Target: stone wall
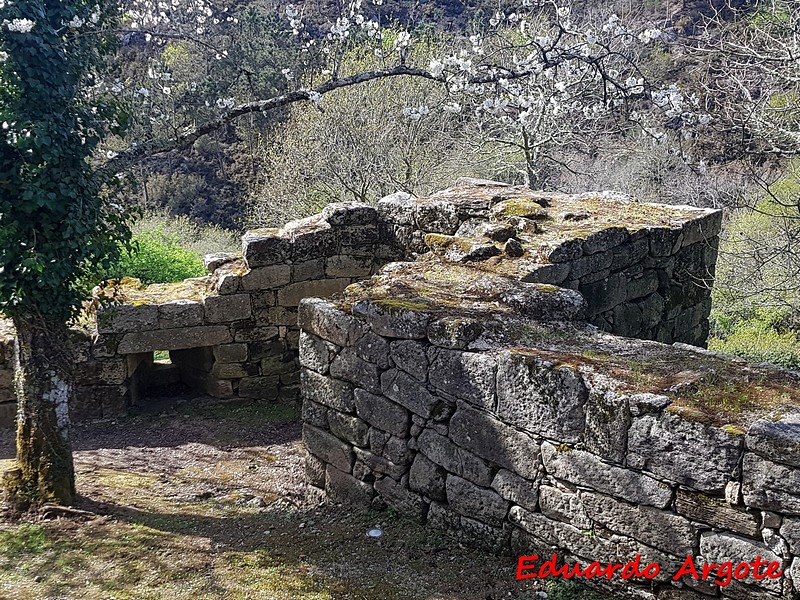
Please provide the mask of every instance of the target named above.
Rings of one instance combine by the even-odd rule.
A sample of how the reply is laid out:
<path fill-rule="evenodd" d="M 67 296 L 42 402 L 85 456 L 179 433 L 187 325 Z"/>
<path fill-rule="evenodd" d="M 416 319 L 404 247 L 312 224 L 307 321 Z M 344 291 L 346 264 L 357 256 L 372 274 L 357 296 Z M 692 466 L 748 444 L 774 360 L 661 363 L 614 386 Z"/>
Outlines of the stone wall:
<path fill-rule="evenodd" d="M 578 290 L 587 300 L 578 317 L 621 335 L 703 345 L 705 341 L 710 300 L 709 278 L 713 273 L 721 215 L 719 211 L 645 204 L 600 193 L 573 196 L 541 193 L 493 182 L 463 180 L 455 187 L 421 200 L 399 192 L 380 201 L 375 207 L 354 203 L 331 204 L 319 214 L 275 229 L 251 231 L 244 235 L 242 257 L 212 256 L 208 259 L 209 275 L 174 284 L 144 286 L 129 280 L 117 289 L 98 291 L 95 300 L 96 311 L 85 316 L 83 328 L 75 330 L 78 389 L 70 410 L 74 420 L 119 416 L 143 401 L 153 386 L 179 382 L 217 398 L 295 399 L 299 396 L 298 305 L 304 297 L 331 297 L 354 283 L 368 279 L 389 261 L 413 261 L 423 272 L 438 264 L 443 293 L 453 293 L 453 274 L 467 267 L 503 276 L 509 290 L 535 281 Z M 152 360 L 155 351 L 169 351 L 170 368 Z M 12 410 L 0 414 L 0 424 L 11 425 Z M 385 286 L 382 292 L 388 299 L 396 292 Z M 486 295 L 488 290 L 474 289 L 471 295 Z M 545 303 L 535 309 L 550 310 Z"/>
<path fill-rule="evenodd" d="M 638 598 L 686 599 L 722 596 L 741 599 L 800 598 L 800 375 L 775 369 L 756 367 L 691 346 L 625 339 L 600 332 L 580 322 L 587 303 L 572 291 L 531 284 L 509 285 L 505 277 L 459 271 L 461 303 L 434 288 L 442 273 L 392 266 L 385 279 L 350 288 L 342 301 L 304 300 L 300 306 L 304 441 L 309 453 L 305 469 L 311 495 L 364 507 L 393 507 L 458 537 L 463 543 L 493 550 L 549 558 L 554 551 L 566 563 L 625 563 L 640 554 L 642 564 L 659 563 L 661 572 L 653 581 L 591 580 L 592 585 L 611 585 L 619 593 Z M 786 573 L 778 579 L 742 579 L 723 586 L 687 578 L 670 581 L 689 554 L 699 563 L 776 561 Z M 378 292 L 389 280 L 407 295 L 388 303 Z M 484 301 L 464 301 L 477 288 L 496 291 Z M 543 304 L 556 321 L 541 321 Z"/>

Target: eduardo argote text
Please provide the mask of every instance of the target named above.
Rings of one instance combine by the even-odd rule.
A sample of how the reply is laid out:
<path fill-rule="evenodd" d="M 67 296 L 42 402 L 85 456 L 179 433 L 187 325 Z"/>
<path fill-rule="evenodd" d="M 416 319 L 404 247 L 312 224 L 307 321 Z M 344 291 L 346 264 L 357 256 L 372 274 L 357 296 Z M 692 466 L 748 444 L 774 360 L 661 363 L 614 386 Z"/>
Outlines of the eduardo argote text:
<path fill-rule="evenodd" d="M 643 565 L 639 554 L 632 560 L 626 563 L 601 563 L 593 562 L 585 566 L 578 564 L 566 564 L 559 561 L 558 555 L 554 553 L 549 559 L 541 560 L 538 555 L 519 556 L 516 575 L 517 580 L 538 578 L 543 579 L 553 577 L 567 579 L 577 578 L 594 579 L 605 578 L 609 580 L 616 577 L 622 580 L 652 580 L 661 573 L 662 569 L 658 563 L 648 563 Z M 674 582 L 686 577 L 701 581 L 709 581 L 725 587 L 733 581 L 751 577 L 757 581 L 780 578 L 783 574 L 780 563 L 775 561 L 765 561 L 759 555 L 749 562 L 743 561 L 736 563 L 728 561 L 719 564 L 704 561 L 689 554 L 679 569 L 670 576 Z"/>

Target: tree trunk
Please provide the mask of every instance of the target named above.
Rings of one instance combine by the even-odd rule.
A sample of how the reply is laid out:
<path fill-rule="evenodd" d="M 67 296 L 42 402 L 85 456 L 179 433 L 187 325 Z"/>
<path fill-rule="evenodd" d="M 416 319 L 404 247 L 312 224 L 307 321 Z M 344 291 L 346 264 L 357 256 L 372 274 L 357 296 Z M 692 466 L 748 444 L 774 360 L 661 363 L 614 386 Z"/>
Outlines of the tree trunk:
<path fill-rule="evenodd" d="M 66 326 L 37 316 L 14 317 L 17 338 L 15 357 L 15 389 L 18 403 L 17 424 L 17 466 L 4 474 L 4 484 L 9 502 L 20 511 L 45 503 L 72 504 L 75 496 L 74 471 L 71 446 L 69 440 L 69 420 L 68 409 L 73 392 L 73 382 L 71 347 Z"/>

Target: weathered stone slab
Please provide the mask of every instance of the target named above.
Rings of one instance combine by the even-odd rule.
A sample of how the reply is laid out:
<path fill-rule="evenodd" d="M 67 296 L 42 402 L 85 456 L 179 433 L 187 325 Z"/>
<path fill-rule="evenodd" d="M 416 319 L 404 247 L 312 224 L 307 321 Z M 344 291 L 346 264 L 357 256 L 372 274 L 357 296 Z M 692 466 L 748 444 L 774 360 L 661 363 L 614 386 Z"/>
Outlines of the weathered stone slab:
<path fill-rule="evenodd" d="M 410 491 L 401 483 L 390 477 L 383 477 L 375 482 L 374 487 L 376 492 L 391 506 L 402 512 L 403 514 L 413 516 L 421 520 L 424 516 L 426 511 L 426 504 L 420 496 Z"/>
<path fill-rule="evenodd" d="M 390 343 L 390 355 L 396 366 L 418 381 L 423 382 L 427 379 L 428 368 L 429 364 L 425 345 L 419 342 L 412 340 L 397 340 Z"/>
<path fill-rule="evenodd" d="M 302 281 L 288 285 L 278 291 L 278 304 L 284 306 L 298 306 L 302 299 L 312 297 L 319 297 L 323 298 L 328 297 L 340 292 L 350 284 L 350 280 L 345 278 L 338 278 L 334 279 L 327 279 L 312 281 Z"/>
<path fill-rule="evenodd" d="M 700 553 L 707 562 L 720 564 L 729 561 L 735 565 L 741 562 L 751 562 L 759 555 L 763 561 L 782 563 L 782 558 L 770 550 L 765 544 L 756 542 L 739 536 L 722 533 L 713 533 L 709 532 L 701 534 L 700 541 Z M 782 589 L 782 581 L 778 579 L 765 578 L 758 581 L 751 575 L 739 581 L 761 588 L 780 593 Z M 759 570 L 764 573 L 764 566 Z"/>
<path fill-rule="evenodd" d="M 589 255 L 610 250 L 629 240 L 630 236 L 628 230 L 624 227 L 611 226 L 592 233 L 585 237 L 583 244 L 583 254 Z"/>
<path fill-rule="evenodd" d="M 215 360 L 220 363 L 234 363 L 247 361 L 248 357 L 248 348 L 247 344 L 241 343 L 233 343 L 214 346 L 213 353 Z"/>
<path fill-rule="evenodd" d="M 417 443 L 418 449 L 433 462 L 443 467 L 448 471 L 466 479 L 478 485 L 485 486 L 491 485 L 492 479 L 492 470 L 479 458 L 470 452 L 453 444 L 450 440 L 431 429 L 425 428 L 419 436 Z"/>
<path fill-rule="evenodd" d="M 800 412 L 783 413 L 777 420 L 759 419 L 749 429 L 746 436 L 746 444 L 748 449 L 770 460 L 800 468 Z"/>
<path fill-rule="evenodd" d="M 592 530 L 592 523 L 577 491 L 566 491 L 552 486 L 542 485 L 539 494 L 539 504 L 541 513 L 551 519 L 568 523 L 582 530 Z"/>
<path fill-rule="evenodd" d="M 665 412 L 658 415 L 646 415 L 634 419 L 628 434 L 628 466 L 648 470 L 667 479 L 703 491 L 722 494 L 738 464 L 743 445 L 742 437 L 725 431 L 718 427 Z"/>
<path fill-rule="evenodd" d="M 514 429 L 483 412 L 468 408 L 458 409 L 450 421 L 450 438 L 458 445 L 487 460 L 529 479 L 535 479 L 538 472 L 539 458 L 539 444 L 534 438 Z"/>
<path fill-rule="evenodd" d="M 205 326 L 147 331 L 132 332 L 124 335 L 117 348 L 118 354 L 129 354 L 162 350 L 175 350 L 218 345 L 230 343 L 234 341 L 229 327 L 220 325 Z"/>
<path fill-rule="evenodd" d="M 431 364 L 429 372 L 429 381 L 431 385 L 451 396 L 462 399 L 479 407 L 489 410 L 495 410 L 495 384 L 497 364 L 493 357 L 484 353 L 464 352 L 452 350 L 441 349 Z"/>
<path fill-rule="evenodd" d="M 693 553 L 695 538 L 695 530 L 687 519 L 669 512 L 646 506 L 631 505 L 604 495 L 585 492 L 580 494 L 580 500 L 589 518 L 610 530 L 631 537 L 656 548 L 681 556 Z"/>
<path fill-rule="evenodd" d="M 367 508 L 371 505 L 373 494 L 373 485 L 360 481 L 349 474 L 341 471 L 329 464 L 326 469 L 325 493 L 330 498 L 335 501 L 350 505 Z"/>
<path fill-rule="evenodd" d="M 291 281 L 291 266 L 284 264 L 280 264 L 264 267 L 256 268 L 252 268 L 241 277 L 241 281 L 242 289 L 246 291 L 253 291 L 274 289 L 287 284 Z"/>
<path fill-rule="evenodd" d="M 366 320 L 371 326 L 373 331 L 379 335 L 392 338 L 422 339 L 427 337 L 427 331 L 431 316 L 422 306 L 418 309 L 411 303 L 394 303 L 390 301 L 356 301 L 352 307 L 353 315 L 359 316 Z"/>
<path fill-rule="evenodd" d="M 339 255 L 330 257 L 326 260 L 325 273 L 330 278 L 344 277 L 348 278 L 363 277 L 370 275 L 373 264 L 373 258 L 370 256 L 360 256 Z"/>
<path fill-rule="evenodd" d="M 415 413 L 425 418 L 431 418 L 441 407 L 442 401 L 431 393 L 422 385 L 411 378 L 405 373 L 396 369 L 391 369 L 381 374 L 381 388 L 385 396 Z"/>
<path fill-rule="evenodd" d="M 367 424 L 359 418 L 341 413 L 335 410 L 329 410 L 327 414 L 328 423 L 331 433 L 340 439 L 345 440 L 356 446 L 365 447 L 369 444 L 368 437 L 369 428 Z"/>
<path fill-rule="evenodd" d="M 779 512 L 790 515 L 800 515 L 800 470 L 770 461 L 750 452 L 744 454 L 742 492 L 746 506 Z"/>
<path fill-rule="evenodd" d="M 498 400 L 497 415 L 503 421 L 539 435 L 569 442 L 577 442 L 585 428 L 585 406 L 588 399 L 588 391 L 579 374 L 568 368 L 554 368 L 553 364 L 536 357 L 514 352 L 503 352 L 497 356 L 497 396 Z"/>
<path fill-rule="evenodd" d="M 527 480 L 512 472 L 505 469 L 500 469 L 493 479 L 491 487 L 505 499 L 522 506 L 532 511 L 536 510 L 539 499 L 539 487 L 538 482 Z"/>
<path fill-rule="evenodd" d="M 440 202 L 432 202 L 418 203 L 415 208 L 416 224 L 422 231 L 440 233 L 450 235 L 454 234 L 458 228 L 460 222 L 458 217 L 456 208 L 452 203 L 439 201 Z"/>
<path fill-rule="evenodd" d="M 330 374 L 338 379 L 346 380 L 361 388 L 365 389 L 374 393 L 380 393 L 381 386 L 378 367 L 374 364 L 366 361 L 358 356 L 353 347 L 347 347 L 342 350 L 330 364 Z"/>
<path fill-rule="evenodd" d="M 365 203 L 351 201 L 349 202 L 336 202 L 326 205 L 321 212 L 322 218 L 332 226 L 363 225 L 373 223 L 377 220 L 377 212 L 375 208 Z"/>
<path fill-rule="evenodd" d="M 354 409 L 353 387 L 348 383 L 323 375 L 311 370 L 303 369 L 301 373 L 301 384 L 304 397 L 346 413 L 352 413 Z"/>
<path fill-rule="evenodd" d="M 381 369 L 387 369 L 390 365 L 389 357 L 390 345 L 385 339 L 371 332 L 361 337 L 355 346 L 356 353 L 359 357 L 376 365 Z"/>
<path fill-rule="evenodd" d="M 750 512 L 732 507 L 725 500 L 686 490 L 679 489 L 676 497 L 675 508 L 678 513 L 693 520 L 709 524 L 716 528 L 730 531 L 751 537 L 759 537 L 759 525 L 755 516 Z"/>
<path fill-rule="evenodd" d="M 277 398 L 279 391 L 279 377 L 275 376 L 270 376 L 266 377 L 248 377 L 242 378 L 239 382 L 238 393 L 240 397 L 248 398 L 271 399 Z"/>
<path fill-rule="evenodd" d="M 405 192 L 397 192 L 379 200 L 377 207 L 378 215 L 381 220 L 400 225 L 415 226 L 415 221 L 416 203 L 413 196 Z"/>
<path fill-rule="evenodd" d="M 361 448 L 355 448 L 353 449 L 358 460 L 367 466 L 373 472 L 387 475 L 398 480 L 408 472 L 408 466 L 395 463 L 388 459 L 368 451 Z"/>
<path fill-rule="evenodd" d="M 326 463 L 334 466 L 340 470 L 346 472 L 350 472 L 353 461 L 353 453 L 351 447 L 347 444 L 331 434 L 323 430 L 306 423 L 303 426 L 303 441 L 308 451 Z"/>
<path fill-rule="evenodd" d="M 251 300 L 249 294 L 234 294 L 236 295 L 214 296 L 210 296 L 204 299 L 206 321 L 210 323 L 226 323 L 241 320 L 248 319 L 252 313 Z"/>
<path fill-rule="evenodd" d="M 546 471 L 556 477 L 577 485 L 581 485 L 632 502 L 651 505 L 660 508 L 665 508 L 672 499 L 672 491 L 670 487 L 649 476 L 605 463 L 596 456 L 584 451 L 566 448 L 560 449 L 546 441 L 542 446 L 542 456 Z"/>
<path fill-rule="evenodd" d="M 376 395 L 360 389 L 356 389 L 354 395 L 356 412 L 359 417 L 371 425 L 399 437 L 407 437 L 410 420 L 408 410 L 382 396 Z"/>
<path fill-rule="evenodd" d="M 448 316 L 431 322 L 428 328 L 428 339 L 432 345 L 448 349 L 464 349 L 468 347 L 470 343 L 476 340 L 484 330 L 483 325 L 478 320 L 452 316 Z"/>
<path fill-rule="evenodd" d="M 446 491 L 449 507 L 464 516 L 470 517 L 492 525 L 500 525 L 505 519 L 509 503 L 493 490 L 480 487 L 455 475 L 448 475 L 446 483 Z"/>
<path fill-rule="evenodd" d="M 187 327 L 202 325 L 203 317 L 203 305 L 197 301 L 185 299 L 179 299 L 158 305 L 158 326 L 163 329 Z"/>
<path fill-rule="evenodd" d="M 149 329 L 154 329 L 158 327 L 158 306 L 153 304 L 143 304 L 139 305 L 127 304 L 116 304 L 97 311 L 97 325 L 99 333 L 117 333 L 138 332 Z"/>
<path fill-rule="evenodd" d="M 276 232 L 260 231 L 249 231 L 243 237 L 243 254 L 246 262 L 251 268 L 276 264 L 284 262 L 289 258 L 290 250 L 290 246 L 289 242 L 286 238 L 279 236 Z"/>
<path fill-rule="evenodd" d="M 331 303 L 321 299 L 313 298 L 306 298 L 300 303 L 298 321 L 301 328 L 341 347 L 354 345 L 362 335 L 366 334 L 366 329 L 363 323 L 354 317 L 343 312 Z"/>
<path fill-rule="evenodd" d="M 430 460 L 422 453 L 417 453 L 409 471 L 409 485 L 410 489 L 420 493 L 432 499 L 444 501 L 446 498 L 445 483 L 447 474 L 444 468 L 436 464 Z"/>
<path fill-rule="evenodd" d="M 627 296 L 626 288 L 627 280 L 625 276 L 619 273 L 614 273 L 606 279 L 580 286 L 579 290 L 586 299 L 587 305 L 587 315 L 591 317 L 601 313 L 612 309 L 617 305 L 625 301 Z"/>
<path fill-rule="evenodd" d="M 625 458 L 628 431 L 631 421 L 628 398 L 611 392 L 604 393 L 592 393 L 585 409 L 586 419 L 585 444 L 587 450 L 605 459 L 621 465 Z"/>

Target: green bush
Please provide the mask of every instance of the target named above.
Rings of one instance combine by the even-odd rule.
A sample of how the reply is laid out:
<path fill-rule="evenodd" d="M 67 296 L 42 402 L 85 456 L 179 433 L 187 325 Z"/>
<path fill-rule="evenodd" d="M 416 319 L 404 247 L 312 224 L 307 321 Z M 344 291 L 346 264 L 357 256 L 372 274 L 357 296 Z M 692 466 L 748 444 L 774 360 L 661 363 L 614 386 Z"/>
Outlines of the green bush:
<path fill-rule="evenodd" d="M 165 232 L 161 227 L 153 230 L 145 230 L 134 235 L 130 251 L 124 251 L 110 276 L 115 277 L 134 277 L 146 284 L 175 282 L 191 277 L 203 276 L 206 272 L 202 260 L 197 254 L 181 246 L 177 235 Z"/>
<path fill-rule="evenodd" d="M 727 326 L 730 332 L 723 336 L 714 336 L 709 339 L 709 348 L 716 351 L 732 354 L 757 362 L 767 362 L 794 369 L 800 368 L 800 341 L 794 331 L 779 332 L 767 319 L 752 318 L 747 320 L 739 321 L 732 325 Z"/>

